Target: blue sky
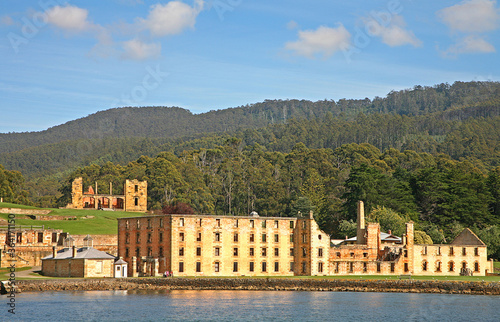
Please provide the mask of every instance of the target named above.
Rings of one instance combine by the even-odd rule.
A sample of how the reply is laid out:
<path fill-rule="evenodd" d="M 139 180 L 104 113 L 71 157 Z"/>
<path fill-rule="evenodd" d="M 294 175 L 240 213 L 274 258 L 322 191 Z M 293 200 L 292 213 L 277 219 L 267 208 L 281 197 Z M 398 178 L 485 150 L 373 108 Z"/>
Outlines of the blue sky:
<path fill-rule="evenodd" d="M 392 90 L 456 81 L 487 80 L 499 81 L 500 11 L 498 1 L 484 0 L 448 1 L 374 0 L 370 1 L 226 0 L 139 1 L 129 0 L 101 1 L 64 1 L 60 0 L 16 1 L 0 0 L 0 133 L 43 130 L 109 108 L 125 106 L 178 106 L 197 113 L 249 104 L 269 99 L 301 99 L 316 100 L 384 96 Z"/>

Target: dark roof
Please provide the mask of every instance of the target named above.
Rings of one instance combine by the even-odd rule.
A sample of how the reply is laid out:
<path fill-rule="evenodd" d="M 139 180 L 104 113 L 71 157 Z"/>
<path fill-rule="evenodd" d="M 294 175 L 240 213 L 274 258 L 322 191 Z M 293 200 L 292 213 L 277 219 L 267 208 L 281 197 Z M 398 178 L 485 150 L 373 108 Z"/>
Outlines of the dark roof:
<path fill-rule="evenodd" d="M 77 253 L 75 257 L 73 257 L 73 252 L 72 248 L 65 248 L 57 252 L 55 259 L 67 259 L 71 258 L 82 259 L 114 259 L 115 257 L 105 252 L 96 249 L 91 247 L 84 247 L 77 249 Z M 52 255 L 49 255 L 41 259 L 54 259 Z"/>
<path fill-rule="evenodd" d="M 478 246 L 486 246 L 484 242 L 475 234 L 468 228 L 466 228 L 450 243 L 453 245 L 459 245 Z"/>

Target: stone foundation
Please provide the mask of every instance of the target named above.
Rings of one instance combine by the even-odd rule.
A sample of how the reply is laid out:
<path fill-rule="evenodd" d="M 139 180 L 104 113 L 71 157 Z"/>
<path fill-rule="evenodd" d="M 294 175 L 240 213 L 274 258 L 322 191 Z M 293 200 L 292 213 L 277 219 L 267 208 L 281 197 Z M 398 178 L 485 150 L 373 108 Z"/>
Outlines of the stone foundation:
<path fill-rule="evenodd" d="M 278 279 L 266 278 L 175 278 L 138 278 L 116 279 L 80 279 L 58 280 L 28 280 L 16 281 L 18 291 L 25 292 L 91 290 L 258 290 L 281 291 L 338 291 L 361 292 L 388 292 L 462 294 L 485 295 L 500 295 L 500 282 L 433 281 L 399 280 L 367 280 L 363 281 L 336 279 L 290 279 L 282 278 Z"/>

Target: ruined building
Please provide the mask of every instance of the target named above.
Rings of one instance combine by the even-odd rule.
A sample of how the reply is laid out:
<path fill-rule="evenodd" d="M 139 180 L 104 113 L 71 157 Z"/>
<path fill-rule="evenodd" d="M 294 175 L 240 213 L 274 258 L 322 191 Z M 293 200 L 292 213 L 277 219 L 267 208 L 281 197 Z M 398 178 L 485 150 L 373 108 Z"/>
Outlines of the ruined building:
<path fill-rule="evenodd" d="M 93 209 L 114 210 L 118 210 L 134 212 L 147 212 L 147 181 L 131 180 L 126 180 L 124 186 L 124 195 L 114 195 L 112 192 L 112 185 L 110 182 L 109 193 L 98 193 L 97 182 L 94 189 L 91 185 L 85 193 L 84 191 L 83 180 L 81 176 L 73 180 L 72 185 L 72 202 L 66 206 L 66 208 L 75 209 Z"/>
<path fill-rule="evenodd" d="M 329 236 L 320 230 L 312 215 L 294 218 L 259 217 L 256 213 L 251 216 L 167 215 L 120 218 L 118 222 L 118 256 L 128 263 L 128 276 L 157 276 L 168 270 L 176 276 L 281 276 L 304 275 L 347 275 L 354 274 L 381 275 L 485 275 L 493 270 L 493 263 L 487 261 L 486 245 L 467 228 L 449 245 L 415 245 L 413 221 L 406 224 L 406 232 L 402 238 L 381 232 L 379 223 L 365 223 L 364 207 L 361 201 L 358 205 L 357 235 L 348 243 L 332 246 Z"/>

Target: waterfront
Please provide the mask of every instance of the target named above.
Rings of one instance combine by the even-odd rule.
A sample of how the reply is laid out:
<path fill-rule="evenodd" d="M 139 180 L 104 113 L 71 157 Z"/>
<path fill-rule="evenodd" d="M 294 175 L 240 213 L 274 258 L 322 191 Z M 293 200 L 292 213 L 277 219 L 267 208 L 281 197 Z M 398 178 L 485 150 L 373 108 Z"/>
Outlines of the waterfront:
<path fill-rule="evenodd" d="M 16 311 L 15 318 L 4 309 L 0 315 L 10 320 L 32 320 L 45 321 L 56 320 L 79 321 L 184 321 L 283 321 L 287 320 L 302 321 L 312 321 L 339 320 L 352 321 L 369 319 L 375 321 L 385 320 L 392 321 L 400 320 L 421 321 L 470 321 L 474 320 L 489 321 L 497 321 L 500 315 L 499 296 L 486 296 L 443 294 L 328 292 L 253 291 L 186 291 L 182 290 L 168 291 L 141 291 L 76 291 L 66 292 L 20 293 L 16 298 Z"/>

